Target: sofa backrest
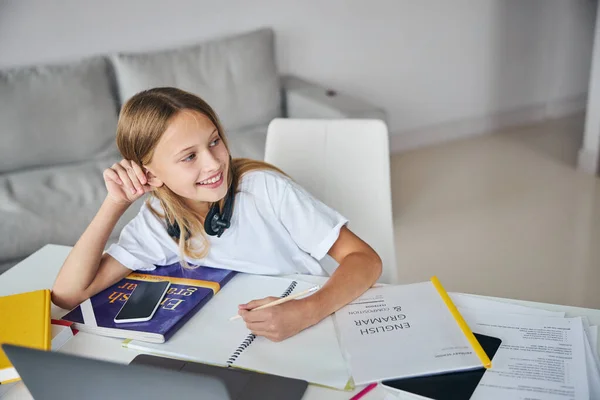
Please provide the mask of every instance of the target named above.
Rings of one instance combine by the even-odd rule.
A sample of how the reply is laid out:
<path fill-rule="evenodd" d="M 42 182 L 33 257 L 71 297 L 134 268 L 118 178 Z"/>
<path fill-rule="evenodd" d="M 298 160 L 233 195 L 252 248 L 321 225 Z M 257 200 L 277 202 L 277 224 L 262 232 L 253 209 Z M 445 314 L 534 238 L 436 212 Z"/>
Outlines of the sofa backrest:
<path fill-rule="evenodd" d="M 116 151 L 115 140 L 115 130 L 118 112 L 117 96 L 113 93 L 108 60 L 98 57 L 67 64 L 17 68 L 0 71 L 0 174 L 21 169 L 76 162 L 98 158 Z"/>
<path fill-rule="evenodd" d="M 201 97 L 215 109 L 225 129 L 231 130 L 260 125 L 266 126 L 272 119 L 281 116 L 282 111 L 281 102 L 280 83 L 275 59 L 274 34 L 271 29 L 265 28 L 258 30 L 207 41 L 193 46 L 182 47 L 177 49 L 140 53 L 123 53 L 112 56 L 119 88 L 121 104 L 136 93 L 149 88 L 163 86 L 174 86 L 193 93 Z"/>
<path fill-rule="evenodd" d="M 115 135 L 119 109 L 126 100 L 139 91 L 158 86 L 175 86 L 199 95 L 213 107 L 227 130 L 238 131 L 249 127 L 266 126 L 273 118 L 282 117 L 280 81 L 275 58 L 274 33 L 269 27 L 244 33 L 218 38 L 191 46 L 159 51 L 140 53 L 122 53 L 104 57 L 93 57 L 75 62 L 0 70 L 0 132 L 2 140 L 0 147 L 0 174 L 30 168 L 36 168 L 102 158 L 108 155 L 118 155 L 115 143 Z"/>

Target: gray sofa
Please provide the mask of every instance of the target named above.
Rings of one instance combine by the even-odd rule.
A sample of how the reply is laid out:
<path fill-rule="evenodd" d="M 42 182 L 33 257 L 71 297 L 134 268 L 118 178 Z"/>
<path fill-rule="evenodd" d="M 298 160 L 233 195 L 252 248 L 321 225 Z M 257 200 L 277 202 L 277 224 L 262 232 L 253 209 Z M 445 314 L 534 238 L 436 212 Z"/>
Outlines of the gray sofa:
<path fill-rule="evenodd" d="M 73 245 L 92 219 L 106 194 L 101 171 L 120 159 L 115 143 L 115 130 L 120 106 L 134 93 L 154 86 L 175 86 L 199 94 L 215 108 L 221 119 L 231 144 L 233 156 L 262 159 L 268 122 L 277 117 L 314 118 L 385 118 L 383 111 L 361 100 L 332 92 L 297 77 L 279 75 L 276 64 L 273 30 L 260 29 L 174 49 L 142 53 L 116 54 L 98 56 L 60 65 L 31 66 L 0 71 L 0 130 L 2 137 L 0 151 L 0 273 L 48 243 Z M 122 227 L 140 209 L 138 204 L 132 206 L 119 222 L 109 242 L 116 240 Z"/>

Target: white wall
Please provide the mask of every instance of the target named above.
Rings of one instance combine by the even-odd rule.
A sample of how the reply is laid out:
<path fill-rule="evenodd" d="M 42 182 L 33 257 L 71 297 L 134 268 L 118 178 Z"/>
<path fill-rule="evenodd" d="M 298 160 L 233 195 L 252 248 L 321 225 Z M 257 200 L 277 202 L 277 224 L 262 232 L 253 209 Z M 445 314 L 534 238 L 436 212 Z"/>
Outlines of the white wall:
<path fill-rule="evenodd" d="M 54 0 L 0 0 L 0 67 L 72 59 L 82 56 L 122 50 L 158 49 L 267 25 L 275 28 L 280 69 L 364 98 L 385 108 L 389 115 L 390 130 L 394 135 L 393 148 L 409 148 L 436 141 L 473 134 L 507 124 L 529 121 L 582 109 L 585 102 L 593 37 L 596 3 L 589 0 L 361 0 L 252 0 L 205 1 L 197 0 Z"/>

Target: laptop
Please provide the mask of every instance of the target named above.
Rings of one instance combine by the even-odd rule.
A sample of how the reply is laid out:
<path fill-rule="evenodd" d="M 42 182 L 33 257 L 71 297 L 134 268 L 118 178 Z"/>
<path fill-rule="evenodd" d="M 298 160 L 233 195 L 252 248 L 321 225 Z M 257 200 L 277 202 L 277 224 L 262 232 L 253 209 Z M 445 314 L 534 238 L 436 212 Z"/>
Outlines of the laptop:
<path fill-rule="evenodd" d="M 55 352 L 4 344 L 2 348 L 31 394 L 35 398 L 52 400 L 65 399 L 92 399 L 105 400 L 111 398 L 142 398 L 146 399 L 199 398 L 210 400 L 224 400 L 285 399 L 300 400 L 309 384 L 305 381 L 277 376 L 170 359 L 156 356 L 140 355 L 127 365 Z"/>

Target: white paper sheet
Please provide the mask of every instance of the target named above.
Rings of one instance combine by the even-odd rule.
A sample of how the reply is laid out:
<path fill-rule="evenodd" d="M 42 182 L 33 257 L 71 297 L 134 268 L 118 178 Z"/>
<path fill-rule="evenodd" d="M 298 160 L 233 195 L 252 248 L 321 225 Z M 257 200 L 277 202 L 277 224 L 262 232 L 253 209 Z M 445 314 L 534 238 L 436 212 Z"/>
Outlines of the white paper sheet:
<path fill-rule="evenodd" d="M 590 345 L 591 355 L 595 362 L 600 366 L 600 358 L 597 351 L 597 326 L 591 326 L 587 317 L 581 317 L 582 321 L 584 332 L 588 341 Z"/>
<path fill-rule="evenodd" d="M 590 344 L 589 336 L 586 336 L 585 339 L 586 363 L 588 382 L 589 385 L 590 399 L 600 399 L 600 364 L 598 361 L 597 353 L 593 353 L 593 350 Z"/>
<path fill-rule="evenodd" d="M 598 326 L 590 326 L 589 331 L 589 338 L 591 347 L 593 351 L 596 356 L 600 356 L 598 353 Z"/>
<path fill-rule="evenodd" d="M 462 313 L 466 321 L 473 330 L 483 334 L 498 337 L 503 341 L 492 361 L 492 368 L 486 372 L 471 399 L 497 400 L 540 398 L 552 400 L 557 399 L 565 400 L 588 399 L 589 395 L 587 376 L 584 329 L 581 318 L 563 318 L 509 314 L 504 315 L 479 312 L 470 310 Z"/>
<path fill-rule="evenodd" d="M 565 317 L 565 312 L 561 312 L 551 311 L 529 307 L 482 298 L 468 294 L 456 293 L 448 293 L 456 307 L 460 309 L 469 309 L 487 312 L 493 312 L 495 313 L 510 314 L 541 315 L 546 316 L 561 317 Z"/>

